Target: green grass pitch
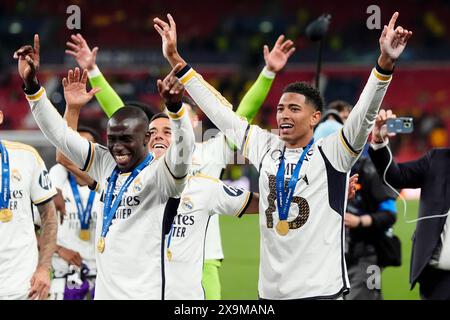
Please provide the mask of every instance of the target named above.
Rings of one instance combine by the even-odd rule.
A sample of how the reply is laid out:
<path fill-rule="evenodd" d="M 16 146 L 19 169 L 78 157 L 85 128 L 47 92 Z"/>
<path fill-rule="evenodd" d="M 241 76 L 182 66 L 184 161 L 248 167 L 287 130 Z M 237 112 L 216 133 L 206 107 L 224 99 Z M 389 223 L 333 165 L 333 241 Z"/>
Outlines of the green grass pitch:
<path fill-rule="evenodd" d="M 223 248 L 225 257 L 220 272 L 222 291 L 222 299 L 234 299 L 239 300 L 243 299 L 254 300 L 258 299 L 257 287 L 259 266 L 259 236 L 258 215 L 247 215 L 239 219 L 231 217 L 221 216 L 220 220 Z M 406 219 L 403 215 L 403 204 L 399 201 L 397 202 L 398 216 L 394 229 L 395 233 L 400 237 L 402 244 L 402 267 L 389 267 L 384 270 L 382 276 L 382 292 L 385 300 L 410 300 L 419 299 L 418 286 L 412 291 L 409 290 L 409 278 L 411 243 L 411 238 L 415 227 L 415 223 L 406 223 L 406 220 L 411 220 L 417 217 L 418 207 L 418 201 L 411 200 L 407 202 L 407 208 Z"/>

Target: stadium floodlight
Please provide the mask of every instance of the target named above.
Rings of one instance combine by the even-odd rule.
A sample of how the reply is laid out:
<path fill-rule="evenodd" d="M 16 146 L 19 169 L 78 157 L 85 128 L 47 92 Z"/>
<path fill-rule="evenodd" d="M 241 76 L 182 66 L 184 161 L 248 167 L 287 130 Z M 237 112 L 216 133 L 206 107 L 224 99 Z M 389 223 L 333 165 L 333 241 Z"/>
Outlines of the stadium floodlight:
<path fill-rule="evenodd" d="M 320 17 L 310 23 L 307 27 L 305 31 L 306 35 L 310 40 L 315 42 L 318 41 L 319 43 L 318 52 L 316 73 L 315 82 L 315 86 L 318 90 L 319 86 L 319 83 L 321 67 L 322 53 L 323 40 L 328 30 L 329 25 L 331 20 L 331 14 L 322 14 Z"/>

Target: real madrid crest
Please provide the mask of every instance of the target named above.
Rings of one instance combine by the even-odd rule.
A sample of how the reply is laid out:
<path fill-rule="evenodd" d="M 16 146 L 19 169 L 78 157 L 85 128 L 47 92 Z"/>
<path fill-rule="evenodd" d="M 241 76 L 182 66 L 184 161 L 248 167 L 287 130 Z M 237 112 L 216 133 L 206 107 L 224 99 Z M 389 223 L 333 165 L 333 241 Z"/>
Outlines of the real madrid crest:
<path fill-rule="evenodd" d="M 189 211 L 193 210 L 194 206 L 194 205 L 190 198 L 188 197 L 183 197 L 182 200 L 181 205 L 184 210 Z"/>

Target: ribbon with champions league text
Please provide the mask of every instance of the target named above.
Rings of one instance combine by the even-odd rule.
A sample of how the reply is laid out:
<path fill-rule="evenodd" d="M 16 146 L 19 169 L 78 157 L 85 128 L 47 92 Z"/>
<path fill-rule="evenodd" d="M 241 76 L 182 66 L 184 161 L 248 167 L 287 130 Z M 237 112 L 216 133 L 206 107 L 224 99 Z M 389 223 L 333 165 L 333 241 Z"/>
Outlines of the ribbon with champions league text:
<path fill-rule="evenodd" d="M 10 194 L 10 177 L 9 158 L 7 150 L 1 141 L 0 143 L 0 147 L 2 166 L 2 180 L 0 202 L 0 222 L 9 222 L 13 216 L 12 212 L 9 208 Z"/>
<path fill-rule="evenodd" d="M 287 221 L 290 206 L 292 201 L 293 195 L 299 176 L 302 165 L 307 153 L 314 142 L 313 138 L 309 143 L 304 149 L 288 183 L 287 190 L 286 193 L 285 186 L 285 161 L 284 156 L 286 147 L 285 147 L 281 156 L 281 160 L 279 166 L 276 177 L 277 208 L 278 208 L 279 221 L 276 227 L 277 232 L 282 236 L 286 235 L 289 231 L 289 225 Z"/>
<path fill-rule="evenodd" d="M 119 170 L 117 166 L 116 166 L 111 175 L 108 184 L 105 196 L 104 204 L 102 229 L 101 236 L 97 245 L 97 249 L 101 254 L 105 248 L 105 238 L 117 209 L 120 203 L 124 193 L 125 193 L 129 186 L 136 177 L 144 168 L 148 166 L 153 159 L 153 155 L 149 153 L 143 161 L 134 169 L 125 182 L 121 187 L 115 199 L 113 204 L 111 206 L 114 191 L 117 179 L 119 175 Z"/>

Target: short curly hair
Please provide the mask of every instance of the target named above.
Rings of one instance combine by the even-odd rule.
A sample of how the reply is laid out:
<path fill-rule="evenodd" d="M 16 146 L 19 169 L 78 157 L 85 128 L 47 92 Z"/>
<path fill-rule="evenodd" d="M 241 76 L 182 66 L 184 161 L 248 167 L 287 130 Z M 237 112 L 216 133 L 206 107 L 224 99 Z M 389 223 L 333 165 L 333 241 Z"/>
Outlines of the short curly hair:
<path fill-rule="evenodd" d="M 312 104 L 314 108 L 318 111 L 323 112 L 324 101 L 319 91 L 310 85 L 304 82 L 294 82 L 289 84 L 283 89 L 283 93 L 295 93 L 300 94 L 305 96 L 306 102 Z"/>

